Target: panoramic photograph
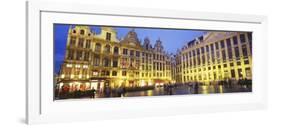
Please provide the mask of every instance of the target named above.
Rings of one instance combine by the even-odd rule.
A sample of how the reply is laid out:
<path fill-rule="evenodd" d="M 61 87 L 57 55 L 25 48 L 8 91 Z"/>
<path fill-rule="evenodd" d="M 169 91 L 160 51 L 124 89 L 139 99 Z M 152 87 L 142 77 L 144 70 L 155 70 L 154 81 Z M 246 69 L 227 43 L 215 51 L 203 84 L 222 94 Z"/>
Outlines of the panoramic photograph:
<path fill-rule="evenodd" d="M 241 93 L 252 92 L 252 32 L 230 31 L 197 30 L 191 29 L 176 29 L 158 28 L 136 27 L 112 26 L 86 25 L 72 24 L 54 24 L 54 70 L 54 100 L 79 99 L 116 98 L 158 96 L 207 94 Z"/>

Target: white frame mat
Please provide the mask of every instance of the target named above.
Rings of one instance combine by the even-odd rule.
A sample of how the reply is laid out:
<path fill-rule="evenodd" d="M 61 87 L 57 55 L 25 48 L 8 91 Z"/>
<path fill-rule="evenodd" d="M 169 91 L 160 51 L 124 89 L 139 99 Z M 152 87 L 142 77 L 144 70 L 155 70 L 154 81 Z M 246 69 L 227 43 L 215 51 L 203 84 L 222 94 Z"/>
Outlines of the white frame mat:
<path fill-rule="evenodd" d="M 267 45 L 266 36 L 267 18 L 263 16 L 199 12 L 190 12 L 152 9 L 130 8 L 94 5 L 94 3 L 89 2 L 89 4 L 69 3 L 64 2 L 60 3 L 52 2 L 32 1 L 26 3 L 27 11 L 26 26 L 27 32 L 26 36 L 27 50 L 26 49 L 27 58 L 26 77 L 27 91 L 26 116 L 28 124 L 34 124 L 56 122 L 83 121 L 107 119 L 132 118 L 155 116 L 163 116 L 196 113 L 201 113 L 225 111 L 251 110 L 256 109 L 264 109 L 266 105 L 267 71 L 266 63 L 267 55 Z M 132 26 L 174 28 L 193 29 L 216 30 L 253 31 L 253 93 L 247 93 L 211 94 L 209 95 L 193 95 L 142 97 L 119 98 L 91 100 L 86 99 L 81 100 L 53 101 L 53 67 L 53 23 L 80 24 L 97 25 Z"/>

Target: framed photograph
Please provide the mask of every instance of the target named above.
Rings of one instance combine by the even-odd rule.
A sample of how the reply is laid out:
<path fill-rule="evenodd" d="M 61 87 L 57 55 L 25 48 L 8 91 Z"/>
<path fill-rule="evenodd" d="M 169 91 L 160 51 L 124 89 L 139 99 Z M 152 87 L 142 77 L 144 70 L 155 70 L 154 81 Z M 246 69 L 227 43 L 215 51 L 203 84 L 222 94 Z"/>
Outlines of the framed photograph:
<path fill-rule="evenodd" d="M 26 38 L 27 46 L 27 123 L 32 124 L 51 122 L 82 121 L 108 119 L 129 118 L 211 112 L 262 109 L 266 107 L 266 57 L 267 42 L 266 37 L 266 26 L 267 20 L 266 16 L 195 12 L 191 12 L 164 10 L 103 6 L 92 4 L 40 2 L 27 2 L 27 34 Z"/>

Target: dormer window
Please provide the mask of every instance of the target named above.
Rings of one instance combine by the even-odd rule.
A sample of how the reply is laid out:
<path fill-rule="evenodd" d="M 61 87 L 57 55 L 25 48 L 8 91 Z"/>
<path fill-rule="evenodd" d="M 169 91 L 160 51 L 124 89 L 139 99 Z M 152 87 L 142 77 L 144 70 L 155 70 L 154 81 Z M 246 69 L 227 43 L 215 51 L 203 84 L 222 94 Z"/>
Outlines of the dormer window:
<path fill-rule="evenodd" d="M 106 40 L 110 41 L 111 39 L 111 33 L 108 33 L 107 31 L 106 36 Z"/>

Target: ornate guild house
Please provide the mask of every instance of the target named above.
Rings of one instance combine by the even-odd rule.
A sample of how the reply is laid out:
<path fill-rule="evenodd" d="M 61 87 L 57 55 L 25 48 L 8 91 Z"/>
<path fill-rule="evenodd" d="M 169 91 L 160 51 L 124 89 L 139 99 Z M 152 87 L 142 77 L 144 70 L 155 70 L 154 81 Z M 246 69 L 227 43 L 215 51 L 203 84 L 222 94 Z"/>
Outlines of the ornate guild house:
<path fill-rule="evenodd" d="M 218 81 L 225 80 L 230 80 L 237 81 L 241 79 L 247 79 L 252 80 L 252 33 L 246 32 L 208 32 L 208 33 L 189 42 L 177 53 L 176 58 L 176 78 L 175 76 L 177 82 L 183 82 L 195 81 L 207 84 L 217 83 Z"/>
<path fill-rule="evenodd" d="M 117 39 L 116 32 L 112 27 L 102 27 L 100 35 L 92 32 L 89 26 L 71 26 L 69 29 L 68 34 L 65 57 L 58 76 L 56 80 L 56 89 L 59 90 L 63 89 L 70 92 L 79 90 L 83 91 L 93 89 L 98 90 L 102 90 L 106 87 L 114 88 L 123 87 L 139 87 L 161 85 L 172 82 L 171 61 L 171 54 L 166 53 L 160 39 L 157 40 L 155 46 L 151 46 L 149 38 L 145 38 L 143 45 L 138 38 L 136 33 L 133 29 L 127 33 L 127 35 L 121 40 Z"/>
<path fill-rule="evenodd" d="M 92 31 L 89 26 L 76 26 L 69 27 L 64 61 L 56 78 L 56 90 L 61 91 L 61 90 L 69 92 L 92 90 L 103 90 L 106 88 L 122 88 L 156 86 L 162 86 L 165 84 L 180 83 L 199 82 L 205 84 L 215 84 L 222 80 L 231 80 L 236 81 L 240 79 L 252 79 L 252 34 L 247 32 L 208 32 L 203 35 L 188 42 L 182 48 L 178 50 L 176 54 L 170 54 L 165 50 L 160 37 L 153 46 L 147 37 L 142 41 L 139 40 L 137 34 L 133 29 L 128 32 L 124 38 L 118 40 L 116 30 L 111 27 L 102 27 L 99 34 Z"/>

